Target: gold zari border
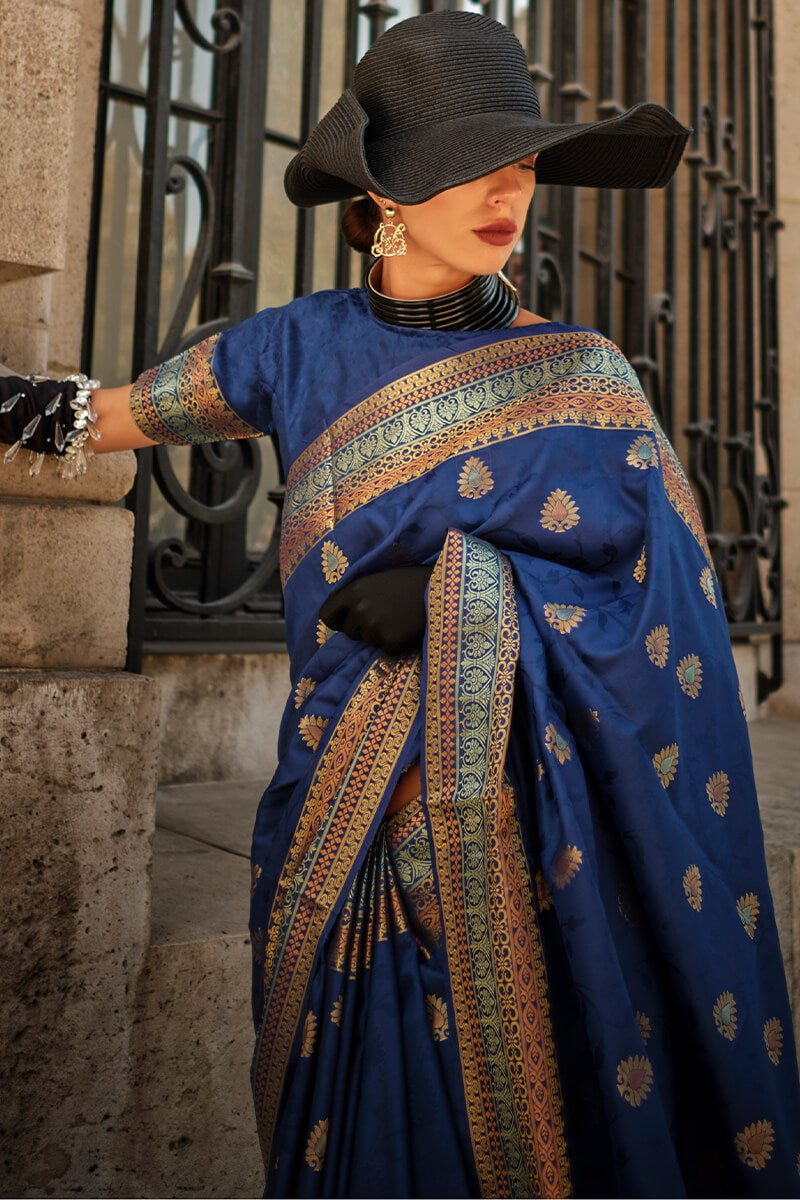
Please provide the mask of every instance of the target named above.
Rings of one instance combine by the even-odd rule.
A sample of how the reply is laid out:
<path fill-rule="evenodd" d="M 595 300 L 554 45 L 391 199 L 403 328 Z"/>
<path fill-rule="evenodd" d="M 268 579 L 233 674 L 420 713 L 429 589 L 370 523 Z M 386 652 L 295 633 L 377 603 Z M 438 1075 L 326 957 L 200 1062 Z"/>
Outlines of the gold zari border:
<path fill-rule="evenodd" d="M 265 1012 L 255 1051 L 253 1085 L 257 1120 L 265 1168 L 270 1171 L 272 1143 L 292 1047 L 296 1037 L 311 973 L 328 921 L 339 902 L 387 789 L 419 706 L 420 662 L 418 656 L 408 656 L 387 669 L 378 662 L 367 671 L 337 723 L 313 777 L 280 878 L 269 918 L 264 972 Z"/>
<path fill-rule="evenodd" d="M 511 790 L 503 788 L 502 775 L 509 731 L 519 636 L 510 566 L 494 549 L 476 540 L 451 531 L 429 586 L 425 753 L 425 775 L 467 1115 L 481 1195 L 567 1197 L 571 1191 L 560 1087 L 550 1018 L 547 982 L 538 925 L 528 894 L 531 884 L 518 832 Z M 483 675 L 494 682 L 478 694 L 474 680 Z M 476 745 L 484 747 L 482 763 L 476 763 Z M 482 614 L 477 624 L 469 620 L 470 609 Z M 481 671 L 476 670 L 476 655 L 482 646 Z M 471 572 L 481 579 L 478 588 L 471 585 Z"/>

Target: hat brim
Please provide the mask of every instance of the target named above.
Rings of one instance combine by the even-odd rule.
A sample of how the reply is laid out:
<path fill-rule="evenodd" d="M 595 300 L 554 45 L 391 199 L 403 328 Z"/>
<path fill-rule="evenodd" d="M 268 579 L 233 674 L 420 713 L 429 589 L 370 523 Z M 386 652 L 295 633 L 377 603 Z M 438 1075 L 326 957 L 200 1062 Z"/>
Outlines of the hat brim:
<path fill-rule="evenodd" d="M 537 152 L 540 156 L 535 167 L 538 183 L 607 188 L 651 188 L 664 186 L 674 174 L 691 131 L 659 104 L 641 103 L 616 116 L 599 122 L 564 124 L 545 122 L 524 113 L 488 112 L 400 131 L 385 139 L 369 141 L 369 118 L 353 93 L 348 90 L 317 126 L 287 169 L 284 182 L 288 197 L 301 208 L 344 199 L 372 190 L 401 204 L 419 204 L 442 191 L 470 181 Z"/>

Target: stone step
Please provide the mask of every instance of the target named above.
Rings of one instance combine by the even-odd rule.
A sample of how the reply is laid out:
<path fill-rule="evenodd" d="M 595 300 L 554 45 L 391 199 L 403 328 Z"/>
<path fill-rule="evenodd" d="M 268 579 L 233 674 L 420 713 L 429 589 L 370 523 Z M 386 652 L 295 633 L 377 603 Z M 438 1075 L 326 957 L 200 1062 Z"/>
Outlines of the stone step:
<path fill-rule="evenodd" d="M 246 933 L 249 889 L 249 853 L 252 825 L 264 780 L 245 780 L 174 785 L 159 789 L 153 883 L 152 944 L 181 943 L 220 936 Z M 800 724 L 775 718 L 753 721 L 750 731 L 764 833 L 790 982 L 796 957 L 800 971 L 800 944 L 795 955 L 792 886 L 795 856 L 800 859 Z"/>

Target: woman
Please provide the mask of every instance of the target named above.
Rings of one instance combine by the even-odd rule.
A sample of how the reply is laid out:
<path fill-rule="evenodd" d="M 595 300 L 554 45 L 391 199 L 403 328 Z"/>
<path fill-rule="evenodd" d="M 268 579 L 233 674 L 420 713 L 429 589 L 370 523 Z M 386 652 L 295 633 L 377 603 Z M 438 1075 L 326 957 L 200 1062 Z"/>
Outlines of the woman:
<path fill-rule="evenodd" d="M 287 194 L 302 206 L 366 194 L 347 211 L 349 240 L 379 257 L 366 289 L 321 293 L 261 314 L 146 373 L 130 388 L 95 392 L 95 413 L 82 380 L 68 387 L 79 416 L 68 434 L 62 386 L 24 384 L 3 417 L 34 451 L 63 450 L 75 469 L 94 429 L 101 449 L 255 436 L 276 428 L 288 473 L 281 556 L 293 690 L 280 731 L 278 770 L 259 807 L 253 841 L 254 1097 L 271 1196 L 790 1195 L 798 1192 L 797 1068 L 742 711 L 718 586 L 688 484 L 623 355 L 597 332 L 551 323 L 522 310 L 500 271 L 521 231 L 536 181 L 597 186 L 660 186 L 673 174 L 688 133 L 660 107 L 646 104 L 599 125 L 555 126 L 542 121 L 521 46 L 506 28 L 484 17 L 444 11 L 395 25 L 364 57 L 348 90 L 288 167 Z"/>

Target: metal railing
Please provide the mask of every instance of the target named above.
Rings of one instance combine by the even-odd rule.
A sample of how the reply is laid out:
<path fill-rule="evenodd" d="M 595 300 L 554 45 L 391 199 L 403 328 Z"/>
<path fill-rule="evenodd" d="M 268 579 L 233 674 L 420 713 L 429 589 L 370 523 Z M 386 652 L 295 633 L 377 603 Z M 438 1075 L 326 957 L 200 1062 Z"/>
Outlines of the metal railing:
<path fill-rule="evenodd" d="M 322 112 L 349 81 L 355 60 L 391 21 L 437 7 L 462 7 L 507 21 L 525 44 L 546 117 L 560 121 L 603 119 L 643 99 L 660 100 L 694 128 L 689 149 L 673 182 L 662 193 L 595 191 L 552 187 L 537 193 L 525 235 L 511 263 L 526 305 L 553 319 L 596 327 L 622 345 L 687 469 L 708 533 L 733 637 L 770 639 L 772 658 L 761 691 L 780 683 L 780 563 L 776 237 L 771 0 L 498 0 L 483 4 L 313 0 L 234 0 L 214 12 L 210 0 L 154 0 L 151 27 L 131 43 L 148 65 L 137 86 L 123 80 L 120 30 L 140 0 L 108 0 L 97 156 L 97 183 L 84 360 L 94 368 L 93 333 L 102 306 L 98 279 L 109 274 L 112 192 L 103 175 L 115 134 L 111 108 L 140 111 L 141 182 L 136 244 L 131 372 L 137 372 L 263 307 L 324 286 L 349 286 L 360 278 L 360 263 L 339 238 L 326 210 L 292 210 L 276 185 L 283 167 Z M 280 466 L 269 443 L 242 442 L 182 451 L 164 447 L 142 453 L 135 495 L 136 541 L 130 634 L 130 665 L 137 670 L 143 650 L 270 649 L 282 641 L 281 601 L 276 569 L 282 491 Z M 183 255 L 165 300 L 165 203 L 192 188 L 198 215 L 193 232 L 184 220 Z M 204 56 L 207 103 L 199 103 L 186 82 L 189 57 Z M 181 121 L 204 131 L 205 161 L 178 144 Z M 185 49 L 176 71 L 177 33 Z"/>

